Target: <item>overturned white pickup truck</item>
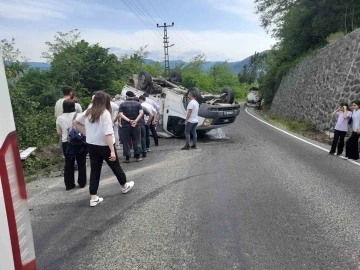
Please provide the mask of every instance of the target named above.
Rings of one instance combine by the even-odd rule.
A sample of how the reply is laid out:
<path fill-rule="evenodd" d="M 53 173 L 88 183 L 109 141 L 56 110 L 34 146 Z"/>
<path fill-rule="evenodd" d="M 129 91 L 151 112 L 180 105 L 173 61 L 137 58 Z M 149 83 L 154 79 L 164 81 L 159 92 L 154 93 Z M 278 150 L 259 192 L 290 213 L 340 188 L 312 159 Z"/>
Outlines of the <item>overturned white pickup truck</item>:
<path fill-rule="evenodd" d="M 188 89 L 181 86 L 182 79 L 180 73 L 172 72 L 169 80 L 160 77 L 152 78 L 150 74 L 142 70 L 139 75 L 135 75 L 129 80 L 129 84 L 124 86 L 121 94 L 124 99 L 127 91 L 133 91 L 138 98 L 145 93 L 149 94 L 149 98 L 155 101 L 160 106 L 159 119 L 159 124 L 157 128 L 158 135 L 162 137 L 182 137 L 185 133 L 185 127 L 186 109 L 189 101 L 188 96 L 189 91 L 196 91 L 198 95 L 197 100 L 200 104 L 199 113 L 199 123 L 197 127 L 197 131 L 199 135 L 203 135 L 213 129 L 221 128 L 234 122 L 240 111 L 240 104 L 234 102 L 234 93 L 232 89 L 228 88 L 224 88 L 221 94 L 216 95 L 200 92 L 195 88 Z"/>

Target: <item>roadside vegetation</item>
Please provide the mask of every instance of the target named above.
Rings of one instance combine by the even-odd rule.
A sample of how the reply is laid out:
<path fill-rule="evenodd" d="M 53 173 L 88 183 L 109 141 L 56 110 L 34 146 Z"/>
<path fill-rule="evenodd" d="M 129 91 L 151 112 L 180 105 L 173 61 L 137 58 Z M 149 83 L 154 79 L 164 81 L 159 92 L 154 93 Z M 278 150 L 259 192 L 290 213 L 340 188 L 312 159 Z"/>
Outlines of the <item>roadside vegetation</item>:
<path fill-rule="evenodd" d="M 255 110 L 251 112 L 259 116 L 271 124 L 281 129 L 295 133 L 307 138 L 321 142 L 321 143 L 330 144 L 332 140 L 330 136 L 324 132 L 318 131 L 315 126 L 311 121 L 305 120 L 301 120 L 287 117 L 270 113 L 269 108 L 265 106 L 261 111 Z"/>
<path fill-rule="evenodd" d="M 301 0 L 255 0 L 256 12 L 260 17 L 261 25 L 266 31 L 270 32 L 277 42 L 273 48 L 266 54 L 265 63 L 266 71 L 260 83 L 260 86 L 265 103 L 271 104 L 275 94 L 281 82 L 282 77 L 294 66 L 306 57 L 314 53 L 319 49 L 338 40 L 344 36 L 360 27 L 360 2 L 357 0 L 331 0 L 323 1 Z"/>
<path fill-rule="evenodd" d="M 119 93 L 132 75 L 137 74 L 142 70 L 146 70 L 153 76 L 163 76 L 164 68 L 160 62 L 155 62 L 151 64 L 145 64 L 145 60 L 149 55 L 146 44 L 129 55 L 115 56 L 108 48 L 104 48 L 97 44 L 91 44 L 81 38 L 81 34 L 77 29 L 66 33 L 60 32 L 56 33 L 53 41 L 46 42 L 48 50 L 41 55 L 51 66 L 50 70 L 44 70 L 29 68 L 28 59 L 24 57 L 16 46 L 16 40 L 0 40 L 0 51 L 3 57 L 10 93 L 19 143 L 21 149 L 34 146 L 38 147 L 36 154 L 26 159 L 24 166 L 25 176 L 32 176 L 38 173 L 45 173 L 57 166 L 62 158 L 61 152 L 58 146 L 58 136 L 56 132 L 54 114 L 54 105 L 57 100 L 62 97 L 62 88 L 67 85 L 73 87 L 78 98 L 83 108 L 87 107 L 94 92 L 103 89 L 113 96 Z M 206 61 L 205 55 L 197 55 L 188 64 L 176 66 L 173 70 L 182 72 L 184 87 L 196 87 L 203 91 L 218 93 L 225 87 L 233 88 L 236 100 L 240 101 L 245 99 L 249 89 L 256 84 L 255 81 L 243 80 L 233 74 L 226 62 L 214 66 L 209 72 L 205 72 L 202 68 Z"/>

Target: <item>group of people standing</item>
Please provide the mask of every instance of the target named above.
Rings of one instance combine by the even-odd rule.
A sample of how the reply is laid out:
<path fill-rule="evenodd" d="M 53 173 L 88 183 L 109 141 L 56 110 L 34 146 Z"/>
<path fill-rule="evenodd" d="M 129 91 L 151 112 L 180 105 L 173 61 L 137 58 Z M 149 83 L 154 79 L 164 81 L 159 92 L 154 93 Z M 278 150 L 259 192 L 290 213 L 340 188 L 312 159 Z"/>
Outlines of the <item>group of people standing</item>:
<path fill-rule="evenodd" d="M 338 119 L 335 127 L 334 136 L 331 148 L 329 154 L 334 155 L 335 153 L 339 156 L 342 155 L 345 146 L 345 159 L 358 160 L 359 158 L 359 148 L 358 146 L 360 134 L 360 100 L 354 100 L 351 105 L 351 110 L 347 103 L 340 103 L 339 107 L 331 114 Z M 349 129 L 349 124 L 351 127 L 351 134 L 349 138 L 345 144 L 345 138 L 347 133 Z"/>
<path fill-rule="evenodd" d="M 133 181 L 127 182 L 126 176 L 120 164 L 116 149 L 117 151 L 122 143 L 125 163 L 130 162 L 132 148 L 136 161 L 141 161 L 150 150 L 150 130 L 154 138 L 155 146 L 159 145 L 156 129 L 157 116 L 160 108 L 155 102 L 145 96 L 135 97 L 134 93 L 129 90 L 126 94 L 126 100 L 121 100 L 120 95 L 116 95 L 113 101 L 105 91 L 98 91 L 93 95 L 91 103 L 83 113 L 80 103 L 75 103 L 73 89 L 67 86 L 63 90 L 64 97 L 58 100 L 55 106 L 55 115 L 57 132 L 61 136 L 62 148 L 65 159 L 64 174 L 64 181 L 66 190 L 70 190 L 76 187 L 74 173 L 75 161 L 78 167 L 78 184 L 80 188 L 85 188 L 87 181 L 86 162 L 86 158 L 89 153 L 90 161 L 90 206 L 95 206 L 103 201 L 103 198 L 97 196 L 102 166 L 105 161 L 108 164 L 121 186 L 122 193 L 127 193 L 135 186 Z M 74 132 L 81 137 L 81 144 L 74 145 L 71 141 L 70 135 Z"/>

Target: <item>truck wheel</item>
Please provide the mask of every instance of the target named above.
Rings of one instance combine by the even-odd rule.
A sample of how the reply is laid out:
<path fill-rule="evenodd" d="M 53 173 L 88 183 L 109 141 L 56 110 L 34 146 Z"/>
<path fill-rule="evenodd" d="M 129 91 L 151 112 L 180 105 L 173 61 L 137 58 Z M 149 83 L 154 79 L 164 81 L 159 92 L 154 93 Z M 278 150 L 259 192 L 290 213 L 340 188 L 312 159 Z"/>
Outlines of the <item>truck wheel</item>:
<path fill-rule="evenodd" d="M 141 71 L 138 76 L 138 85 L 141 90 L 147 90 L 147 88 L 151 85 L 152 79 L 151 75 L 147 72 L 145 71 Z"/>
<path fill-rule="evenodd" d="M 224 88 L 222 91 L 222 93 L 228 94 L 225 96 L 226 102 L 227 103 L 232 104 L 234 101 L 235 96 L 234 91 L 230 88 Z"/>
<path fill-rule="evenodd" d="M 178 72 L 177 72 L 174 71 L 170 73 L 170 76 L 169 81 L 173 83 L 180 83 L 181 85 L 182 81 L 182 75 Z"/>

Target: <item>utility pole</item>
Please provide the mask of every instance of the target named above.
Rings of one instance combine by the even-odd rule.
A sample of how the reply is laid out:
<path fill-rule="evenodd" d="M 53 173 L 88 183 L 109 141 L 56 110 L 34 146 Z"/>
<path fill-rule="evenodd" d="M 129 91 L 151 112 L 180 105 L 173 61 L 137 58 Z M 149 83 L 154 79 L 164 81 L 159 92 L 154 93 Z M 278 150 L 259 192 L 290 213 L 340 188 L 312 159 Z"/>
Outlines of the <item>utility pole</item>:
<path fill-rule="evenodd" d="M 169 59 L 168 48 L 174 46 L 174 44 L 170 45 L 169 44 L 167 33 L 167 28 L 169 27 L 173 27 L 174 25 L 174 23 L 170 24 L 172 25 L 167 25 L 165 22 L 163 26 L 159 26 L 159 24 L 157 24 L 157 27 L 160 28 L 164 28 L 164 35 L 163 39 L 164 47 L 164 53 L 165 59 L 164 57 L 165 71 L 165 77 L 168 77 L 170 74 L 170 66 Z"/>

